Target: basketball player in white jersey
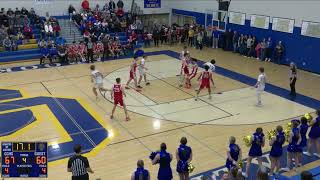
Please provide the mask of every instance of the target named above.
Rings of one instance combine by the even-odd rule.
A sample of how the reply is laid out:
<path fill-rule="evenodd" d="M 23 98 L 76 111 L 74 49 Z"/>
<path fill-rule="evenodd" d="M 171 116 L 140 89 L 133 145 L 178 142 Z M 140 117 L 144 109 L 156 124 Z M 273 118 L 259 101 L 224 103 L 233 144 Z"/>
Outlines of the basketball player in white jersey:
<path fill-rule="evenodd" d="M 264 68 L 262 67 L 260 67 L 259 70 L 260 73 L 258 77 L 257 82 L 254 87 L 256 88 L 257 102 L 256 106 L 260 107 L 261 106 L 262 106 L 261 94 L 262 94 L 265 88 L 266 80 L 266 76 L 264 72 Z"/>
<path fill-rule="evenodd" d="M 185 58 L 185 54 L 189 54 L 189 51 L 187 50 L 187 46 L 184 46 L 184 47 L 179 56 L 180 60 L 184 60 Z M 178 73 L 176 76 L 181 76 L 183 74 L 181 70 L 179 75 Z"/>
<path fill-rule="evenodd" d="M 96 98 L 97 101 L 98 99 L 98 94 L 97 89 L 104 92 L 109 90 L 104 88 L 103 85 L 103 77 L 102 73 L 100 73 L 97 69 L 96 71 L 95 65 L 91 65 L 90 68 L 92 77 L 91 75 L 91 82 L 95 83 L 94 84 L 93 89 L 93 93 L 95 94 Z"/>
<path fill-rule="evenodd" d="M 147 80 L 146 76 L 146 72 L 144 71 L 148 70 L 145 65 L 145 61 L 147 60 L 147 56 L 143 56 L 143 57 L 140 61 L 138 67 L 140 78 L 139 76 L 138 85 L 139 87 L 143 77 L 144 79 L 144 80 L 146 84 L 146 85 L 150 85 L 150 84 Z"/>
<path fill-rule="evenodd" d="M 215 65 L 216 61 L 213 59 L 209 62 L 207 62 L 203 65 L 205 66 L 209 66 L 209 71 L 214 72 L 215 72 Z"/>

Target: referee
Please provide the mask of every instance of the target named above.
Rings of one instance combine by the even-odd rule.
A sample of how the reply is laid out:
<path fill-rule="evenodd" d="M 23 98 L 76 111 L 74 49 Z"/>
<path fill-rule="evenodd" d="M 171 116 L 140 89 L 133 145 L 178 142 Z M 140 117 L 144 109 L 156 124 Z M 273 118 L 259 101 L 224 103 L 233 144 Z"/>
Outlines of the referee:
<path fill-rule="evenodd" d="M 70 158 L 68 162 L 68 167 L 67 171 L 70 172 L 72 172 L 72 180 L 89 180 L 89 177 L 88 172 L 93 173 L 93 170 L 90 168 L 89 163 L 87 158 L 81 155 L 81 145 L 75 145 L 74 147 L 74 151 L 76 154 L 71 157 Z"/>

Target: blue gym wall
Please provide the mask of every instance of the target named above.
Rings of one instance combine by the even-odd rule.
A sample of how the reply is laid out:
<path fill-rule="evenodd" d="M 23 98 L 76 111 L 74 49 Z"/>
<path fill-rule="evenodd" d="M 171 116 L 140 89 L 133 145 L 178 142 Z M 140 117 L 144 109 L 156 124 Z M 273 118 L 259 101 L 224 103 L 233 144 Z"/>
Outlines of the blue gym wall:
<path fill-rule="evenodd" d="M 274 46 L 280 39 L 282 41 L 285 47 L 285 53 L 281 63 L 284 64 L 288 64 L 291 62 L 295 62 L 299 68 L 305 70 L 319 74 L 320 74 L 320 58 L 319 54 L 320 48 L 320 38 L 316 38 L 304 36 L 301 35 L 301 27 L 294 27 L 293 33 L 288 33 L 273 31 L 272 28 L 272 24 L 269 25 L 269 29 L 262 29 L 258 28 L 250 27 L 250 20 L 246 20 L 245 25 L 227 24 L 227 29 L 231 29 L 244 34 L 250 34 L 256 36 L 259 41 L 263 38 L 272 37 Z M 176 9 L 172 9 L 172 13 L 180 15 L 191 16 L 195 18 L 198 24 L 205 25 L 205 13 L 196 12 Z M 206 19 L 209 25 L 211 22 L 212 16 L 210 16 Z"/>

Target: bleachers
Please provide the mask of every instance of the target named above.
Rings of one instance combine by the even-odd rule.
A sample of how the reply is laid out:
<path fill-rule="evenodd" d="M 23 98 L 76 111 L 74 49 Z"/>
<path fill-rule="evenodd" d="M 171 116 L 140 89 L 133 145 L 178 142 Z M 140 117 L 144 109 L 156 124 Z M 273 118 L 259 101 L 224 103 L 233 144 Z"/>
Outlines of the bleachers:
<path fill-rule="evenodd" d="M 29 49 L 16 51 L 12 51 L 8 52 L 8 51 L 0 53 L 0 63 L 15 61 L 24 60 L 39 58 L 40 58 L 41 54 L 40 53 L 40 49 L 36 48 L 37 49 Z"/>

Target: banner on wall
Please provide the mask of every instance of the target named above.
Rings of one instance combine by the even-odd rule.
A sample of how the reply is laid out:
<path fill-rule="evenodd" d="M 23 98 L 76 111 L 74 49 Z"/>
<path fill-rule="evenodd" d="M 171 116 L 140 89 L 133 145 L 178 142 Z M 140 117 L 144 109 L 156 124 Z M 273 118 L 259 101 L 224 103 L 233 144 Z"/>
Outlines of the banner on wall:
<path fill-rule="evenodd" d="M 56 0 L 34 0 L 36 4 L 48 4 L 53 2 L 54 1 Z"/>
<path fill-rule="evenodd" d="M 161 8 L 161 0 L 144 0 L 144 8 Z"/>

